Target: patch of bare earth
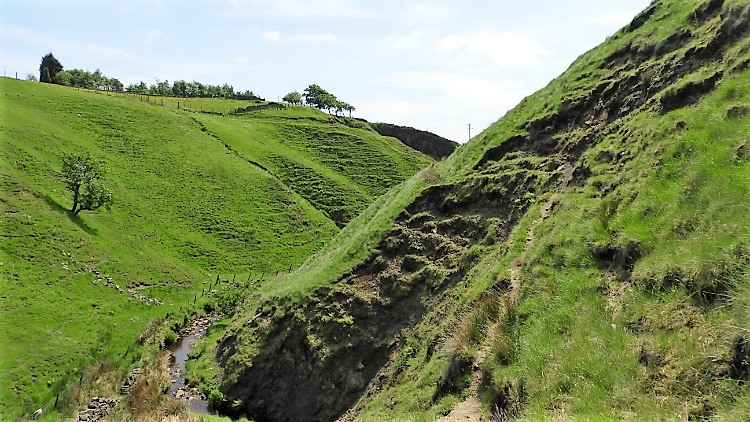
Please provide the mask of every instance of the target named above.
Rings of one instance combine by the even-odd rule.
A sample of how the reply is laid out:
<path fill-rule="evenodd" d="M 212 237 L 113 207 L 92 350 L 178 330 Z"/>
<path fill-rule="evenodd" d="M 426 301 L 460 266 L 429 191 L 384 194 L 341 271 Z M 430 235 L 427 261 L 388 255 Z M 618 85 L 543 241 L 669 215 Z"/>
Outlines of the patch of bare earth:
<path fill-rule="evenodd" d="M 470 395 L 464 400 L 456 404 L 449 414 L 437 419 L 436 422 L 478 422 L 482 420 L 482 405 L 478 393 L 481 377 L 481 368 L 485 355 L 486 350 L 480 350 L 474 363 L 474 370 L 470 387 Z M 550 198 L 540 209 L 540 215 L 532 222 L 527 230 L 524 250 L 521 255 L 510 264 L 510 287 L 505 295 L 510 303 L 516 304 L 520 298 L 521 279 L 520 275 L 523 264 L 523 258 L 534 245 L 535 241 L 535 230 L 544 220 L 550 216 L 557 202 L 557 194 L 553 194 Z M 572 178 L 572 166 L 566 166 L 563 170 L 564 177 L 557 189 L 566 188 Z"/>

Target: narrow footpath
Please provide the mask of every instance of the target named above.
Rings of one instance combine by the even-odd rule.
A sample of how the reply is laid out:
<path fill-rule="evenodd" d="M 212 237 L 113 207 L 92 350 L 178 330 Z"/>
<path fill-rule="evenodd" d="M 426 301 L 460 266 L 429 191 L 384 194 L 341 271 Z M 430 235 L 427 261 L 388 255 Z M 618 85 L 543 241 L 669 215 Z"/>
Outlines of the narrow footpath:
<path fill-rule="evenodd" d="M 518 303 L 520 297 L 521 281 L 521 269 L 523 265 L 523 259 L 535 244 L 535 230 L 544 220 L 550 216 L 559 197 L 555 192 L 541 208 L 539 216 L 533 221 L 527 229 L 524 250 L 510 265 L 510 286 L 501 298 L 514 305 Z M 470 386 L 470 395 L 464 400 L 456 404 L 448 415 L 439 418 L 435 422 L 481 422 L 482 406 L 478 394 L 481 378 L 481 368 L 486 354 L 486 350 L 480 350 L 474 361 L 472 379 Z M 566 188 L 572 179 L 573 167 L 569 165 L 563 165 L 563 177 L 556 190 Z"/>

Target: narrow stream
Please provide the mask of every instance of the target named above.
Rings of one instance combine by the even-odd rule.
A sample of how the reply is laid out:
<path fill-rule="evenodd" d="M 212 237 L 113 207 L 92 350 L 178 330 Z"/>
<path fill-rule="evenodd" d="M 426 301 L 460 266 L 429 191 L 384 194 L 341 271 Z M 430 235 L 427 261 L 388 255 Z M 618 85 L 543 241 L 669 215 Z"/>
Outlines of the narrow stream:
<path fill-rule="evenodd" d="M 168 348 L 172 354 L 170 370 L 170 375 L 172 379 L 170 388 L 171 396 L 176 398 L 180 389 L 189 393 L 181 398 L 191 412 L 202 414 L 209 414 L 214 413 L 209 408 L 207 400 L 190 395 L 185 382 L 186 363 L 188 356 L 194 345 L 198 340 L 205 336 L 206 332 L 206 328 L 202 328 L 193 334 L 178 337 L 174 343 Z"/>

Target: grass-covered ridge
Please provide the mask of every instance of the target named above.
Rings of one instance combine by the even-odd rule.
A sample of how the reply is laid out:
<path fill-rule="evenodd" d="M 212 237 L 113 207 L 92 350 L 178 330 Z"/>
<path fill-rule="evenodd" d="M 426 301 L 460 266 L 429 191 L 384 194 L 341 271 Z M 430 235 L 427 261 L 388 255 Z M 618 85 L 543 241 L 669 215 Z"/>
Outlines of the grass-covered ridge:
<path fill-rule="evenodd" d="M 297 108 L 263 118 L 208 116 L 129 98 L 101 95 L 83 90 L 2 78 L 0 82 L 0 172 L 2 219 L 0 258 L 1 332 L 5 342 L 0 355 L 0 416 L 11 419 L 54 398 L 52 390 L 96 355 L 122 354 L 152 318 L 179 311 L 220 274 L 238 274 L 238 280 L 255 279 L 297 266 L 338 232 L 331 210 L 346 206 L 347 218 L 387 189 L 428 164 L 427 158 L 371 131 L 347 126 L 349 120 L 333 121 L 320 112 Z M 71 198 L 59 174 L 63 153 L 86 152 L 104 163 L 108 171 L 103 182 L 114 192 L 115 204 L 111 212 L 70 214 Z M 318 190 L 302 189 L 302 183 L 272 165 L 258 151 L 305 168 L 309 176 L 337 181 L 338 185 L 320 185 Z M 282 135 L 285 115 L 290 120 L 307 119 L 311 133 L 319 133 L 318 143 L 299 135 L 292 146 Z M 341 148 L 358 149 L 347 161 L 335 162 L 325 145 L 330 135 Z M 353 172 L 372 165 L 369 157 L 376 156 L 385 172 L 371 171 L 366 179 Z M 134 300 L 128 289 L 163 302 L 159 306 Z M 255 125 L 265 131 L 261 138 L 232 136 L 251 129 Z M 337 198 L 341 189 L 353 193 L 342 206 L 326 198 Z"/>
<path fill-rule="evenodd" d="M 745 417 L 750 409 L 748 323 L 750 272 L 750 159 L 747 135 L 750 131 L 750 7 L 741 0 L 658 1 L 601 46 L 583 55 L 563 74 L 444 161 L 392 191 L 346 227 L 333 242 L 280 285 L 248 300 L 217 351 L 225 370 L 222 387 L 230 399 L 242 400 L 241 410 L 262 419 L 293 419 L 306 409 L 324 419 L 339 415 L 358 420 L 434 420 L 449 413 L 457 403 L 476 399 L 481 413 L 499 418 L 613 420 L 695 419 L 713 417 L 726 421 Z M 297 397 L 305 409 L 287 401 Z"/>

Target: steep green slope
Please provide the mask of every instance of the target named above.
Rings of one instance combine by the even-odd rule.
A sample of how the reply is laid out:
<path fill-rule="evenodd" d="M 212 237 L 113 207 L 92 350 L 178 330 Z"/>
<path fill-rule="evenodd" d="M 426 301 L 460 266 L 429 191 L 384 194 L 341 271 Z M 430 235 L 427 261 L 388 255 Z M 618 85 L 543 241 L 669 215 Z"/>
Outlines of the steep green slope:
<path fill-rule="evenodd" d="M 251 296 L 216 351 L 224 370 L 221 387 L 229 400 L 241 400 L 242 405 L 226 409 L 264 420 L 332 419 L 383 420 L 433 420 L 453 410 L 489 414 L 498 419 L 695 419 L 713 416 L 732 421 L 750 413 L 748 322 L 750 307 L 750 149 L 750 5 L 741 0 L 657 1 L 601 46 L 582 56 L 560 77 L 521 104 L 449 158 L 391 192 L 346 227 L 323 252 L 264 292 Z"/>
<path fill-rule="evenodd" d="M 284 110 L 267 110 L 251 113 L 232 119 L 202 115 L 197 118 L 209 133 L 226 143 L 228 147 L 259 166 L 270 171 L 319 209 L 324 210 L 339 226 L 343 226 L 359 213 L 377 197 L 418 169 L 426 166 L 431 160 L 393 139 L 381 137 L 367 125 L 353 119 L 330 116 L 308 107 L 291 107 Z"/>
<path fill-rule="evenodd" d="M 283 173 L 253 162 L 254 145 L 237 139 L 224 142 L 207 132 L 203 123 L 221 125 L 223 120 L 137 101 L 67 88 L 2 78 L 0 82 L 0 168 L 2 216 L 0 254 L 0 291 L 2 320 L 0 332 L 5 344 L 0 350 L 0 414 L 4 420 L 35 409 L 54 397 L 54 389 L 93 359 L 109 359 L 124 352 L 151 319 L 175 312 L 195 301 L 219 274 L 238 274 L 242 281 L 297 266 L 338 231 L 327 210 L 317 207 L 315 197 L 334 197 L 340 193 L 322 184 L 316 192 L 304 191 Z M 399 148 L 397 141 L 356 132 L 336 138 L 341 145 L 359 151 L 359 155 L 332 168 L 324 166 L 315 145 L 268 149 L 282 159 L 307 160 L 311 176 L 341 180 L 341 186 L 359 194 L 351 199 L 350 210 L 362 209 L 381 191 L 414 173 L 428 161 L 420 154 Z M 111 212 L 69 214 L 71 199 L 60 176 L 62 154 L 69 152 L 88 152 L 108 167 L 105 183 L 114 191 L 115 203 Z M 350 166 L 360 169 L 373 163 L 355 158 L 375 154 L 390 174 L 371 172 L 367 181 L 349 176 Z M 324 134 L 349 129 L 322 119 L 309 126 Z M 246 120 L 227 118 L 226 134 L 248 129 Z M 286 142 L 271 132 L 263 141 L 278 144 Z M 285 124 L 280 120 L 263 127 Z M 293 118 L 304 111 L 290 112 Z"/>

